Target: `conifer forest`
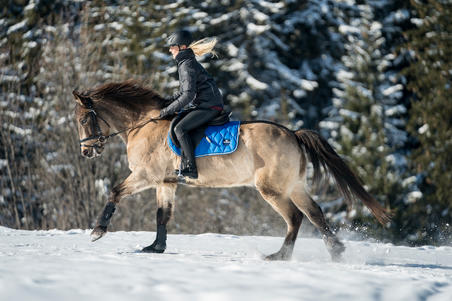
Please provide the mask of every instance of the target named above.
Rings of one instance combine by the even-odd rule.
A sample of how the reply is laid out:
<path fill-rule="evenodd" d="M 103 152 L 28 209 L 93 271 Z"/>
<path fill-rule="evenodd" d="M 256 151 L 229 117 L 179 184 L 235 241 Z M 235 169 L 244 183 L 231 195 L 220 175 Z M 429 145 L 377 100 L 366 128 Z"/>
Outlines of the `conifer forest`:
<path fill-rule="evenodd" d="M 129 174 L 125 144 L 117 137 L 110 141 L 101 157 L 91 160 L 81 157 L 72 91 L 76 88 L 82 91 L 107 83 L 134 79 L 164 96 L 172 95 L 178 88 L 177 67 L 166 45 L 167 36 L 179 29 L 188 29 L 196 40 L 206 37 L 217 37 L 216 57 L 207 55 L 200 58 L 201 63 L 217 82 L 233 120 L 271 120 L 294 130 L 301 128 L 315 130 L 325 137 L 362 180 L 366 189 L 385 207 L 392 209 L 393 221 L 383 228 L 360 203 L 347 204 L 327 177 L 321 185 L 310 185 L 311 193 L 322 208 L 328 221 L 340 235 L 364 237 L 402 245 L 451 245 L 452 238 L 452 0 L 210 0 L 202 1 L 162 0 L 98 1 L 68 0 L 0 0 L 0 226 L 18 229 L 91 229 L 112 188 Z M 170 233 L 217 233 L 284 236 L 286 222 L 251 188 L 210 189 L 181 186 L 177 190 L 174 216 L 168 227 Z M 109 230 L 146 230 L 155 232 L 156 190 L 149 190 L 130 197 L 119 204 Z M 305 218 L 300 235 L 316 237 L 317 233 Z"/>

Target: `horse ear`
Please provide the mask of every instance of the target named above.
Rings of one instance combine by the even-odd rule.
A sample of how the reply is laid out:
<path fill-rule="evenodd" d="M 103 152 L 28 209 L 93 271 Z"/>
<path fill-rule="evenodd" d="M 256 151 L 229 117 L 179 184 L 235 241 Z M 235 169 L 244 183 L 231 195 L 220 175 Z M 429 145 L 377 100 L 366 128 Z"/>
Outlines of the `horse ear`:
<path fill-rule="evenodd" d="M 84 107 L 88 108 L 92 106 L 92 102 L 91 98 L 83 96 L 75 89 L 72 93 L 73 94 L 75 99 L 78 104 Z"/>

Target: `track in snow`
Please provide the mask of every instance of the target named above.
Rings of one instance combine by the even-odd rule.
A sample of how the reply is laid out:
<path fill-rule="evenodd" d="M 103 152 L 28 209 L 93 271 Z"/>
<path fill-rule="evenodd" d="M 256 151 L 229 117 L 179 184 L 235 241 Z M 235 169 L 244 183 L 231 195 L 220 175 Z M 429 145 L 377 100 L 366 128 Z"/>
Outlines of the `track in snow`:
<path fill-rule="evenodd" d="M 399 247 L 389 244 L 349 241 L 344 242 L 347 248 L 342 263 L 332 263 L 321 239 L 297 239 L 293 260 L 289 262 L 268 262 L 261 259 L 262 255 L 278 251 L 284 238 L 240 236 L 212 234 L 194 235 L 169 235 L 167 243 L 168 248 L 165 254 L 145 254 L 138 251 L 153 241 L 155 232 L 113 232 L 94 243 L 90 242 L 89 230 L 52 231 L 21 231 L 0 227 L 0 300 L 127 300 L 207 300 L 211 301 L 236 300 L 316 300 L 436 300 L 452 301 L 452 247 L 436 247 L 428 246 L 416 248 Z"/>

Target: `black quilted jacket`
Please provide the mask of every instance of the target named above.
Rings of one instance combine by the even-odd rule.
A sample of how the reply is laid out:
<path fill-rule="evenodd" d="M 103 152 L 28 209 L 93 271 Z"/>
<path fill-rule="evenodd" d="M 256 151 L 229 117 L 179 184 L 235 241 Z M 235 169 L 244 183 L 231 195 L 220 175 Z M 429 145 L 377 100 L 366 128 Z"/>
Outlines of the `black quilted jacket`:
<path fill-rule="evenodd" d="M 179 52 L 175 59 L 177 63 L 179 77 L 180 87 L 179 91 L 168 100 L 171 103 L 164 109 L 169 115 L 183 111 L 197 108 L 210 109 L 217 109 L 224 106 L 222 96 L 213 79 L 206 71 L 196 59 L 192 49 L 184 49 Z"/>

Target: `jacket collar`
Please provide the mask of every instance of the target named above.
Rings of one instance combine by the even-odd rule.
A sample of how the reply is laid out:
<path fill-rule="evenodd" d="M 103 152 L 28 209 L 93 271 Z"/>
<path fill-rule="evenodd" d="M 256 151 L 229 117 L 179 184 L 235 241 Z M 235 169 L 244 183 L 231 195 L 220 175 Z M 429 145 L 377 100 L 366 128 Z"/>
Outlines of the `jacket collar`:
<path fill-rule="evenodd" d="M 176 57 L 175 58 L 176 63 L 179 64 L 185 60 L 193 58 L 195 58 L 194 51 L 193 53 L 192 49 L 188 48 L 189 49 L 180 50 Z"/>

